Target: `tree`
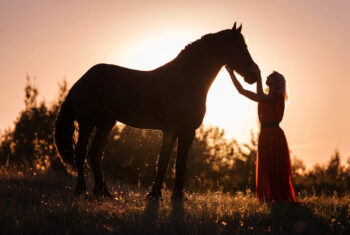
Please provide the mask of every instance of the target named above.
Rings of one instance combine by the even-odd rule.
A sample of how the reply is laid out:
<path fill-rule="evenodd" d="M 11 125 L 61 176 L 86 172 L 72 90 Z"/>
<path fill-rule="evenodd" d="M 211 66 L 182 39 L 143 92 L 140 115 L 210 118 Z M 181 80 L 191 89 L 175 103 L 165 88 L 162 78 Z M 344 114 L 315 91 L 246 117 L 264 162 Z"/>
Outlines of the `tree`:
<path fill-rule="evenodd" d="M 8 130 L 4 136 L 2 136 L 0 152 L 0 156 L 1 162 L 8 161 L 9 163 L 18 167 L 29 167 L 44 170 L 51 166 L 52 163 L 57 163 L 57 153 L 54 144 L 53 132 L 54 128 L 54 123 L 56 119 L 59 107 L 59 102 L 49 108 L 44 101 L 43 101 L 38 104 L 38 98 L 39 92 L 38 90 L 29 76 L 27 76 L 27 82 L 25 86 L 25 100 L 24 98 L 25 108 L 20 113 L 15 123 L 14 131 Z M 63 81 L 63 85 L 60 85 L 60 98 L 65 96 L 67 89 L 67 83 Z"/>

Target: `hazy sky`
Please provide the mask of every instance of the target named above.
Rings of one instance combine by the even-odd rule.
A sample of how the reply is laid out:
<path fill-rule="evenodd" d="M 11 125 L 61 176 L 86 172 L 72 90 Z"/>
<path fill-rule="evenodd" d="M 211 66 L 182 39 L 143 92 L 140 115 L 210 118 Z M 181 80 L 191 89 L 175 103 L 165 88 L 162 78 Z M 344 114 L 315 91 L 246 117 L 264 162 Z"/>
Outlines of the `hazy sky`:
<path fill-rule="evenodd" d="M 23 108 L 24 88 L 26 76 L 35 77 L 42 99 L 52 103 L 57 97 L 58 83 L 66 78 L 71 86 L 88 68 L 97 63 L 111 63 L 133 68 L 147 70 L 155 68 L 174 58 L 185 45 L 208 33 L 212 33 L 232 27 L 234 21 L 243 22 L 243 32 L 253 59 L 260 67 L 264 78 L 275 69 L 285 75 L 289 89 L 289 101 L 282 124 L 293 155 L 301 158 L 310 168 L 314 163 L 324 164 L 337 148 L 344 161 L 350 156 L 350 105 L 349 101 L 350 81 L 350 1 L 344 0 L 328 1 L 324 0 L 312 1 L 299 0 L 289 1 L 233 1 L 184 1 L 130 1 L 112 1 L 14 0 L 8 1 L 0 0 L 0 130 L 12 126 L 19 112 Z M 222 70 L 209 92 L 205 122 L 225 128 L 229 137 L 235 137 L 240 143 L 249 141 L 251 130 L 258 131 L 256 104 L 240 96 L 236 91 L 227 74 Z M 248 89 L 255 89 L 255 86 L 245 85 Z"/>

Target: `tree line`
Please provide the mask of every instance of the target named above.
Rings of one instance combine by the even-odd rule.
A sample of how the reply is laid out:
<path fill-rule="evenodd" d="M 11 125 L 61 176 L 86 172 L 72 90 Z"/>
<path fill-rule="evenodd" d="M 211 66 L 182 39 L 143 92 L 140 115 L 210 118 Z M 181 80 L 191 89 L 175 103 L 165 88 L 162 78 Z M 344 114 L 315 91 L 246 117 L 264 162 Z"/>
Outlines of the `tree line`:
<path fill-rule="evenodd" d="M 196 132 L 196 136 L 188 156 L 188 166 L 186 172 L 186 186 L 194 190 L 220 190 L 225 192 L 236 191 L 255 191 L 255 165 L 257 153 L 257 134 L 252 133 L 250 142 L 245 144 L 238 144 L 237 140 L 225 138 L 225 131 L 217 127 L 202 125 Z M 28 75 L 25 87 L 24 109 L 20 111 L 13 129 L 8 129 L 1 132 L 0 141 L 0 163 L 2 167 L 15 167 L 21 169 L 30 169 L 43 172 L 66 171 L 55 148 L 53 135 L 55 122 L 60 107 L 68 91 L 68 86 L 66 80 L 59 85 L 59 94 L 57 100 L 50 105 L 43 101 L 38 103 L 38 96 L 39 92 Z M 121 182 L 149 186 L 154 178 L 157 158 L 160 150 L 162 135 L 161 131 L 134 128 L 118 124 L 112 130 L 104 155 L 103 164 L 103 170 L 106 177 Z M 341 158 L 339 152 L 335 151 L 326 165 L 316 165 L 310 170 L 306 170 L 304 163 L 298 158 L 292 158 L 292 166 L 294 185 L 297 192 L 333 194 L 335 191 L 339 194 L 350 193 L 350 158 L 345 166 L 341 165 Z M 176 146 L 175 144 L 165 182 L 167 187 L 172 187 L 175 175 L 175 164 Z M 85 167 L 89 167 L 89 157 Z"/>

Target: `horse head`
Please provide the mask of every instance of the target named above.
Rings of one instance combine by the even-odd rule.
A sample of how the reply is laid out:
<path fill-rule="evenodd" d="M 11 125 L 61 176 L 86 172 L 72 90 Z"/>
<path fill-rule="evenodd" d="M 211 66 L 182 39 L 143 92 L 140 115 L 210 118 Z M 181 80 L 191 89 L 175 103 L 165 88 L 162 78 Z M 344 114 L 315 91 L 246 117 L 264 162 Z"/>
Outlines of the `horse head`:
<path fill-rule="evenodd" d="M 223 49 L 224 59 L 224 64 L 227 64 L 230 68 L 234 70 L 239 74 L 244 77 L 244 79 L 247 83 L 252 84 L 257 81 L 257 77 L 252 70 L 252 65 L 255 64 L 248 50 L 244 37 L 241 32 L 242 28 L 241 24 L 237 29 L 235 22 L 232 29 L 227 31 L 226 36 L 222 45 Z"/>

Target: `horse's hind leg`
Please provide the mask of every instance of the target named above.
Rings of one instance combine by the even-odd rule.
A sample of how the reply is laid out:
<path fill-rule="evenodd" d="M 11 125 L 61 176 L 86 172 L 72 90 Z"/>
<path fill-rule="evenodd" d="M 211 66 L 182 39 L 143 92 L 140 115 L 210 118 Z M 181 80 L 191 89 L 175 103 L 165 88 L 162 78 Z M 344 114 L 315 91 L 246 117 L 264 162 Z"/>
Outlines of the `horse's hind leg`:
<path fill-rule="evenodd" d="M 179 134 L 178 139 L 177 159 L 176 160 L 176 176 L 173 190 L 172 199 L 174 201 L 182 201 L 183 199 L 183 194 L 184 178 L 187 159 L 187 156 L 191 145 L 194 139 L 195 134 L 195 130 L 185 130 Z"/>
<path fill-rule="evenodd" d="M 75 195 L 80 195 L 85 193 L 86 191 L 86 186 L 84 176 L 84 166 L 86 155 L 86 151 L 89 139 L 92 131 L 92 127 L 81 125 L 79 125 L 79 135 L 77 144 L 75 150 L 76 160 L 76 164 L 78 176 L 77 183 L 75 190 Z"/>
<path fill-rule="evenodd" d="M 94 195 L 96 197 L 104 196 L 105 197 L 112 197 L 112 195 L 109 191 L 104 180 L 101 168 L 101 164 L 103 156 L 104 149 L 109 135 L 114 125 L 114 122 L 113 124 L 102 126 L 98 126 L 96 129 L 96 133 L 91 147 L 89 151 L 89 154 L 91 165 L 93 172 L 95 180 Z"/>
<path fill-rule="evenodd" d="M 163 131 L 163 136 L 162 145 L 159 157 L 157 163 L 157 169 L 156 178 L 152 188 L 152 191 L 147 195 L 147 199 L 150 200 L 158 200 L 161 195 L 161 191 L 164 178 L 168 165 L 171 152 L 173 148 L 174 143 L 176 139 L 176 135 L 175 131 Z"/>

